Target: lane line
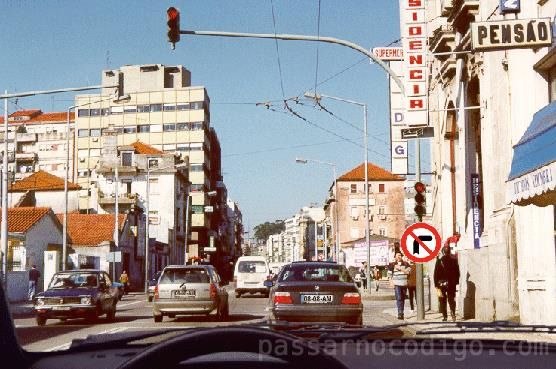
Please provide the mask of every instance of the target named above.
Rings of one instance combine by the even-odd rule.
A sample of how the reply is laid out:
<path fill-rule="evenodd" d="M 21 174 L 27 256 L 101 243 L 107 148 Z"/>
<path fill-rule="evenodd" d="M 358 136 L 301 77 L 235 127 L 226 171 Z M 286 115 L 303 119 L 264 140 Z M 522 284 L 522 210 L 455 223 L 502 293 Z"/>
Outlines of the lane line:
<path fill-rule="evenodd" d="M 141 301 L 136 301 L 132 302 L 123 304 L 116 304 L 117 308 L 120 307 L 125 307 L 139 303 L 143 302 Z"/>

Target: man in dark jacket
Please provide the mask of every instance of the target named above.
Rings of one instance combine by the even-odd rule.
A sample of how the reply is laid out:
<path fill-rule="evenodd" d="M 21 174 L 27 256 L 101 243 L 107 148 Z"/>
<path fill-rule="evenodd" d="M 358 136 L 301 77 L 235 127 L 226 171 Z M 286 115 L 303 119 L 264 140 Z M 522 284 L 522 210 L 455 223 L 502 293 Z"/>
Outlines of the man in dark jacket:
<path fill-rule="evenodd" d="M 437 259 L 434 271 L 434 282 L 439 300 L 440 311 L 443 316 L 443 321 L 447 321 L 447 302 L 449 303 L 452 321 L 456 320 L 455 310 L 456 306 L 455 297 L 456 287 L 459 283 L 460 273 L 457 259 L 451 255 L 450 247 L 447 245 L 442 249 L 443 256 Z"/>
<path fill-rule="evenodd" d="M 28 298 L 31 302 L 36 292 L 36 290 L 41 273 L 36 269 L 36 265 L 33 265 L 31 269 L 29 271 L 29 279 Z"/>

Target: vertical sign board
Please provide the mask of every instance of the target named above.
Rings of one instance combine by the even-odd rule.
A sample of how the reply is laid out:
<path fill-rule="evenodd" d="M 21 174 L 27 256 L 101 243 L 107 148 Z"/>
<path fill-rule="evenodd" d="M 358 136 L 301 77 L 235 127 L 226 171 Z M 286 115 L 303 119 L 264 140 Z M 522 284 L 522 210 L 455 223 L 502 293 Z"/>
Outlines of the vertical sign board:
<path fill-rule="evenodd" d="M 502 15 L 512 13 L 519 13 L 520 11 L 520 0 L 500 0 L 500 4 L 499 8 Z"/>
<path fill-rule="evenodd" d="M 405 70 L 404 75 L 404 85 L 406 94 L 405 105 L 405 124 L 408 126 L 421 126 L 428 125 L 428 99 L 427 76 L 428 67 L 427 64 L 427 41 L 425 0 L 400 0 L 400 18 Z"/>
<path fill-rule="evenodd" d="M 401 129 L 406 128 L 405 117 L 405 112 L 402 95 L 400 89 L 394 81 L 391 76 L 389 85 L 390 89 L 390 112 L 391 134 L 391 152 L 392 166 L 391 170 L 393 174 L 406 175 L 408 171 L 408 162 L 407 141 L 401 137 Z M 404 62 L 401 60 L 394 60 L 389 62 L 391 68 L 402 81 L 404 80 L 403 72 L 404 68 L 403 67 Z"/>
<path fill-rule="evenodd" d="M 479 174 L 471 174 L 472 211 L 473 223 L 473 232 L 474 248 L 479 250 L 480 246 L 480 241 L 481 229 L 480 220 L 479 199 L 480 187 L 479 178 Z"/>

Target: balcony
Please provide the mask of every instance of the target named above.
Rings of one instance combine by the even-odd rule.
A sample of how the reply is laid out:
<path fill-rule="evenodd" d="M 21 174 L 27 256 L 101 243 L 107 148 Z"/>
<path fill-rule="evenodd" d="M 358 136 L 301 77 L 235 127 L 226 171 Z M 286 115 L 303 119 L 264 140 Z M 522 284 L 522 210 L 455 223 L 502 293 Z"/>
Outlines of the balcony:
<path fill-rule="evenodd" d="M 138 198 L 137 194 L 133 193 L 128 193 L 124 194 L 120 194 L 118 198 L 118 205 L 136 205 L 138 202 Z M 115 205 L 116 199 L 114 194 L 105 194 L 99 191 L 99 195 L 98 200 L 99 205 Z"/>
<path fill-rule="evenodd" d="M 474 21 L 475 17 L 479 12 L 480 0 L 453 0 L 452 3 L 453 4 L 451 10 L 448 14 L 448 22 L 452 24 L 456 28 L 464 32 L 469 28 L 469 24 Z"/>
<path fill-rule="evenodd" d="M 35 153 L 26 153 L 20 152 L 22 153 L 16 153 L 15 155 L 15 159 L 19 161 L 35 161 L 37 158 L 37 154 Z"/>
<path fill-rule="evenodd" d="M 16 135 L 16 139 L 18 143 L 31 142 L 36 142 L 37 138 L 37 135 L 33 133 L 19 133 Z"/>

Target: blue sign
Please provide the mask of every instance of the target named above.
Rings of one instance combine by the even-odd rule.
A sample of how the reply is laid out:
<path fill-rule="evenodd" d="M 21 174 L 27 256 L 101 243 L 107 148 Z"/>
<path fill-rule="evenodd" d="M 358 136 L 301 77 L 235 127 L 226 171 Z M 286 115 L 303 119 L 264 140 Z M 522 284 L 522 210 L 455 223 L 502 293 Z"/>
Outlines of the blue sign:
<path fill-rule="evenodd" d="M 471 174 L 472 200 L 473 229 L 474 248 L 479 250 L 480 246 L 480 236 L 482 232 L 481 227 L 480 219 L 479 200 L 480 189 L 479 176 L 478 174 Z"/>
<path fill-rule="evenodd" d="M 519 13 L 520 11 L 520 0 L 500 0 L 500 13 L 502 14 L 515 13 Z"/>

